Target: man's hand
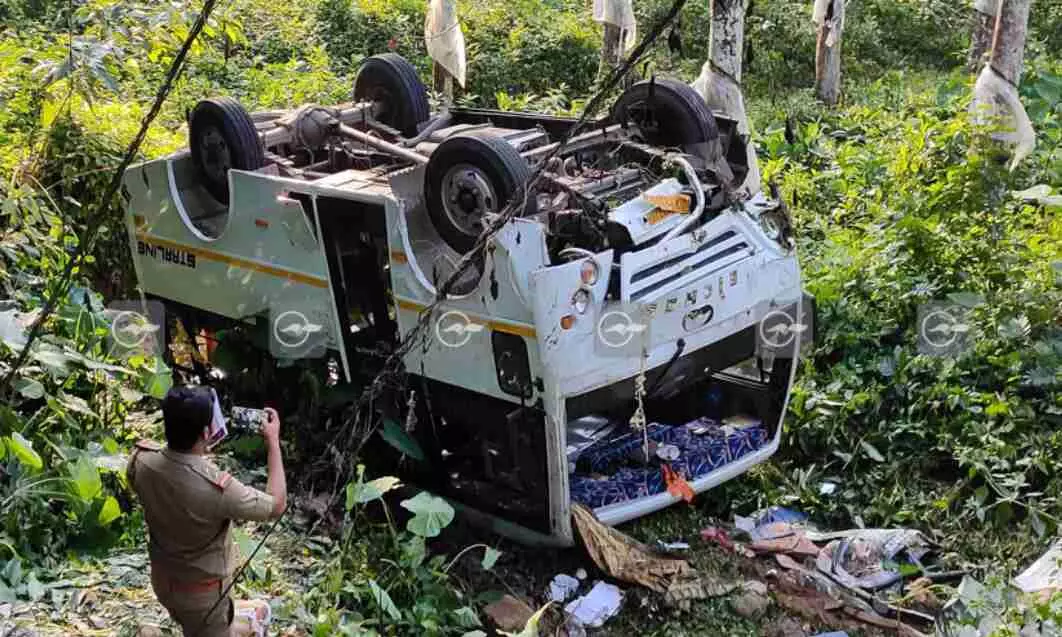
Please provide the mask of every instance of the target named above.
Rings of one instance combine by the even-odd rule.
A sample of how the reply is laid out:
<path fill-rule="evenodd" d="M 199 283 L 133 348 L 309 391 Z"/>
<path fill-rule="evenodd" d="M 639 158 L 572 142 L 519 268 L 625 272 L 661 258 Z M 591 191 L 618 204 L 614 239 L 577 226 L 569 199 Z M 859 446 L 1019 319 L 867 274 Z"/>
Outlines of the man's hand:
<path fill-rule="evenodd" d="M 279 441 L 280 429 L 280 418 L 274 409 L 266 407 L 264 411 L 266 420 L 262 427 L 261 433 L 267 444 L 268 450 L 268 471 L 267 490 L 273 497 L 275 503 L 273 513 L 274 517 L 279 517 L 286 507 L 286 480 L 284 472 Z"/>
<path fill-rule="evenodd" d="M 274 444 L 279 443 L 280 425 L 280 421 L 278 413 L 272 408 L 264 407 L 265 421 L 261 430 L 261 434 L 267 443 Z"/>

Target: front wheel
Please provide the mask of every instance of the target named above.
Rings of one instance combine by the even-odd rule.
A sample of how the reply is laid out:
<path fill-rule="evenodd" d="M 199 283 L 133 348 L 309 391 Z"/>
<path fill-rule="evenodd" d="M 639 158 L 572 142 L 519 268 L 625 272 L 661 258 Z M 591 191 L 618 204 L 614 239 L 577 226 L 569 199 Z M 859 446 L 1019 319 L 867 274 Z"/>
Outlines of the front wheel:
<path fill-rule="evenodd" d="M 470 250 L 484 229 L 487 213 L 499 213 L 509 204 L 517 206 L 517 217 L 532 214 L 537 210 L 535 197 L 526 190 L 531 173 L 528 164 L 515 148 L 504 139 L 490 134 L 473 132 L 459 134 L 444 140 L 432 153 L 426 168 L 425 183 L 425 196 L 428 213 L 434 227 L 444 241 L 457 252 L 463 254 Z"/>
<path fill-rule="evenodd" d="M 217 97 L 200 101 L 191 112 L 189 119 L 190 149 L 194 164 L 199 174 L 203 187 L 220 203 L 229 203 L 228 174 L 230 169 L 253 171 L 265 165 L 264 149 L 252 119 L 245 109 L 235 100 L 225 97 Z"/>

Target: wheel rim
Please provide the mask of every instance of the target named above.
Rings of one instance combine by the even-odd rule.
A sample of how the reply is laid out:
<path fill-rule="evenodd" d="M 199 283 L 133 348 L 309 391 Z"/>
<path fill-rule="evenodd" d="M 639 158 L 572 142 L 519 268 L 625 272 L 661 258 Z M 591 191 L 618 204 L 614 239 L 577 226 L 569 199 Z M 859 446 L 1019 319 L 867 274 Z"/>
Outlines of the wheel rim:
<path fill-rule="evenodd" d="M 627 109 L 626 114 L 627 119 L 638 128 L 640 138 L 647 139 L 661 134 L 661 128 L 656 111 L 647 101 L 642 101 L 631 104 Z"/>
<path fill-rule="evenodd" d="M 449 168 L 442 181 L 442 195 L 443 209 L 450 223 L 461 231 L 471 236 L 477 236 L 483 231 L 483 219 L 487 213 L 496 211 L 497 197 L 488 177 L 477 167 L 467 164 L 459 164 Z"/>
<path fill-rule="evenodd" d="M 224 183 L 227 177 L 227 173 L 231 167 L 231 155 L 226 140 L 218 128 L 211 126 L 204 131 L 200 138 L 200 158 L 204 174 L 212 181 L 216 183 Z"/>

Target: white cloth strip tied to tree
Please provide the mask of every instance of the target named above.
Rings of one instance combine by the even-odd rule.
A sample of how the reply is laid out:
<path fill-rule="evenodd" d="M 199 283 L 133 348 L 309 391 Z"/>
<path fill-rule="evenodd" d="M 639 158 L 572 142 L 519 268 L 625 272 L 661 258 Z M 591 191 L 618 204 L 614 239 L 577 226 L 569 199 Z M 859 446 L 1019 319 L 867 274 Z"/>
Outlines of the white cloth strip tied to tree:
<path fill-rule="evenodd" d="M 1026 32 L 1031 0 L 999 0 L 991 54 L 989 61 L 982 70 L 974 87 L 971 106 L 974 122 L 995 127 L 992 138 L 1013 147 L 1013 156 L 1009 166 L 1011 170 L 1035 148 L 1035 132 L 1018 95 L 1018 86 L 1022 72 Z"/>
<path fill-rule="evenodd" d="M 633 7 L 632 0 L 593 0 L 593 20 L 599 23 L 612 25 L 620 29 L 621 35 L 621 49 L 626 52 L 636 44 L 637 30 L 637 25 Z"/>
<path fill-rule="evenodd" d="M 427 51 L 432 60 L 439 65 L 464 89 L 466 79 L 466 56 L 464 36 L 457 15 L 457 0 L 430 0 L 425 20 L 425 39 Z"/>
<path fill-rule="evenodd" d="M 736 121 L 738 134 L 747 138 L 750 133 L 741 85 L 743 52 L 744 24 L 747 0 L 711 0 L 711 23 L 709 59 L 703 65 L 700 74 L 690 85 L 704 98 L 710 109 Z M 749 141 L 747 155 L 748 172 L 739 189 L 750 196 L 761 190 L 760 177 L 754 145 Z"/>
<path fill-rule="evenodd" d="M 1036 139 L 1034 127 L 1020 100 L 1017 87 L 1008 81 L 990 64 L 986 64 L 975 83 L 973 107 L 974 122 L 995 127 L 992 138 L 1013 147 L 1013 156 L 1009 166 L 1011 170 L 1035 148 Z"/>

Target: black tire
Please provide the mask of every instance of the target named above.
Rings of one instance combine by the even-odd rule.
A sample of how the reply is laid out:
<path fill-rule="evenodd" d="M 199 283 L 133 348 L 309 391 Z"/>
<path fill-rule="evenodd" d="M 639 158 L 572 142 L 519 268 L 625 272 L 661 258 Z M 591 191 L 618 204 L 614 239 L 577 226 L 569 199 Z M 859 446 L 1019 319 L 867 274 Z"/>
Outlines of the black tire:
<path fill-rule="evenodd" d="M 523 198 L 523 206 L 517 216 L 531 215 L 538 209 L 535 196 L 525 196 L 526 185 L 531 175 L 529 165 L 513 146 L 504 139 L 488 133 L 470 132 L 446 138 L 430 155 L 425 174 L 425 196 L 428 213 L 434 227 L 446 243 L 457 252 L 464 254 L 471 249 L 480 233 L 469 227 L 453 221 L 447 206 L 446 193 L 454 190 L 444 183 L 455 167 L 468 166 L 485 179 L 494 195 L 485 209 L 495 212 L 502 211 L 515 196 Z M 481 217 L 483 211 L 477 207 L 467 213 L 468 218 Z M 455 206 L 464 205 L 468 199 L 463 188 L 460 195 L 461 202 L 450 202 Z"/>
<path fill-rule="evenodd" d="M 638 126 L 647 143 L 654 146 L 683 148 L 691 145 L 715 141 L 719 136 L 718 126 L 715 119 L 703 98 L 690 86 L 679 81 L 665 78 L 638 82 L 622 93 L 612 109 L 612 121 L 625 126 L 632 123 Z"/>
<path fill-rule="evenodd" d="M 369 57 L 362 63 L 354 82 L 354 101 L 375 101 L 382 105 L 382 112 L 376 116 L 378 120 L 398 130 L 406 137 L 412 137 L 417 134 L 419 125 L 429 119 L 430 111 L 426 89 L 419 77 L 416 70 L 405 58 L 393 53 L 387 53 Z"/>
<path fill-rule="evenodd" d="M 190 148 L 194 163 L 206 190 L 222 203 L 228 203 L 229 197 L 227 173 L 231 169 L 254 171 L 265 165 L 264 150 L 251 117 L 239 103 L 228 97 L 217 97 L 199 101 L 189 116 Z"/>

